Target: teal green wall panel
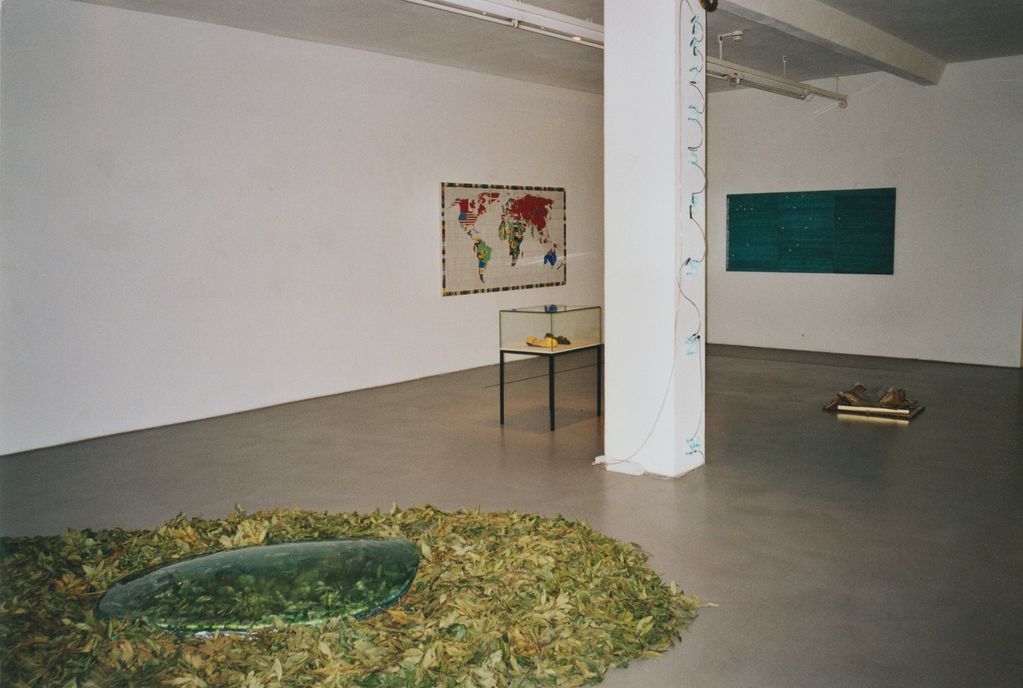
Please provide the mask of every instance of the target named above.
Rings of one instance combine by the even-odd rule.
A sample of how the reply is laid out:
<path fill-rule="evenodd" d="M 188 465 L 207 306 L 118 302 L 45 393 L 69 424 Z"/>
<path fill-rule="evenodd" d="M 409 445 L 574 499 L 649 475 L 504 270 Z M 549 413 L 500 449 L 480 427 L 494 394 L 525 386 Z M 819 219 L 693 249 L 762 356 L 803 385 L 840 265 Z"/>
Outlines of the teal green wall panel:
<path fill-rule="evenodd" d="M 827 273 L 893 274 L 894 256 L 895 188 L 727 195 L 727 271 Z"/>

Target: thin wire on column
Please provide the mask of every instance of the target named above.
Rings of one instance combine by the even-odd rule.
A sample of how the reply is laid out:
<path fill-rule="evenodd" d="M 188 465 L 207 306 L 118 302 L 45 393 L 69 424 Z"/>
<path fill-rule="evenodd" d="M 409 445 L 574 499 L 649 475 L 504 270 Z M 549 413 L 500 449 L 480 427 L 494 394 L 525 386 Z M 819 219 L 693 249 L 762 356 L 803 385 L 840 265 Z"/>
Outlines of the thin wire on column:
<path fill-rule="evenodd" d="M 689 0 L 679 0 L 679 34 L 683 29 L 683 4 L 689 9 L 690 19 L 688 47 L 694 60 L 688 69 L 687 86 L 697 94 L 696 104 L 689 103 L 686 121 L 696 125 L 699 135 L 696 143 L 686 145 L 688 152 L 688 163 L 699 171 L 701 182 L 698 189 L 690 192 L 688 200 L 688 219 L 691 227 L 695 227 L 700 237 L 699 257 L 689 254 L 681 265 L 675 280 L 679 297 L 690 305 L 696 317 L 696 327 L 687 337 L 685 344 L 687 356 L 696 356 L 698 361 L 699 385 L 701 400 L 705 397 L 704 380 L 704 320 L 702 311 L 696 302 L 687 294 L 683 285 L 683 277 L 698 275 L 705 264 L 707 253 L 707 239 L 705 226 L 698 219 L 701 200 L 706 205 L 707 176 L 705 168 L 700 165 L 701 152 L 706 148 L 706 130 L 701 118 L 706 112 L 706 95 L 701 85 L 704 81 L 703 73 L 705 62 L 705 28 L 702 20 Z M 692 433 L 687 438 L 687 455 L 697 454 L 705 458 L 703 447 L 699 439 L 704 421 L 704 403 L 700 403 L 698 418 Z M 679 229 L 683 255 L 687 255 L 686 225 Z M 679 44 L 679 66 L 684 65 L 682 40 Z M 678 315 L 676 315 L 676 351 L 678 338 Z M 685 184 L 681 183 L 680 191 L 685 194 Z M 684 142 L 688 138 L 683 134 L 681 138 Z M 681 68 L 678 81 L 682 80 Z M 679 83 L 679 93 L 683 86 Z"/>

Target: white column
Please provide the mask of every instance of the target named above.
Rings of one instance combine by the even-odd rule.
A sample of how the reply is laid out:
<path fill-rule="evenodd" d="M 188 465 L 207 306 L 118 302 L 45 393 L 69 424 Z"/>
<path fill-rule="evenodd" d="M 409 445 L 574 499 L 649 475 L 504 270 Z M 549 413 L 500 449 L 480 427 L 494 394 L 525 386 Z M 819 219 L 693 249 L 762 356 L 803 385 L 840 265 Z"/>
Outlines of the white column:
<path fill-rule="evenodd" d="M 704 156 L 705 55 L 704 14 L 697 0 L 608 0 L 605 5 L 605 316 L 606 367 L 605 457 L 597 457 L 612 471 L 679 476 L 704 464 L 705 175 Z"/>

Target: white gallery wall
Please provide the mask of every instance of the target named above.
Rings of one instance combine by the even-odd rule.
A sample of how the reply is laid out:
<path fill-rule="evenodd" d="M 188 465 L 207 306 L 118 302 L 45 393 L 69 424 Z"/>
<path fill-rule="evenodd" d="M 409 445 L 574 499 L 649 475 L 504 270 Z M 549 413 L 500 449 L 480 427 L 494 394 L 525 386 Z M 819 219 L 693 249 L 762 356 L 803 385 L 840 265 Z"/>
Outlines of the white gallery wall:
<path fill-rule="evenodd" d="M 602 300 L 602 104 L 601 97 L 376 54 L 65 0 L 6 0 L 2 16 L 0 299 L 0 454 L 144 427 L 150 427 L 496 363 L 498 309 L 550 302 L 592 304 Z M 567 192 L 569 267 L 566 287 L 441 298 L 440 182 L 446 181 L 563 186 Z"/>
<path fill-rule="evenodd" d="M 1023 81 L 1023 56 L 949 65 L 939 85 L 921 86 L 878 72 L 840 80 L 840 90 L 850 94 L 849 108 L 841 110 L 829 100 L 802 102 L 749 89 L 711 94 L 709 106 L 709 236 L 708 332 L 711 342 L 718 343 L 863 354 L 1006 366 L 1020 366 L 1023 305 Z M 891 276 L 726 272 L 726 194 L 863 188 L 896 187 L 895 268 Z M 818 84 L 833 89 L 831 80 Z"/>

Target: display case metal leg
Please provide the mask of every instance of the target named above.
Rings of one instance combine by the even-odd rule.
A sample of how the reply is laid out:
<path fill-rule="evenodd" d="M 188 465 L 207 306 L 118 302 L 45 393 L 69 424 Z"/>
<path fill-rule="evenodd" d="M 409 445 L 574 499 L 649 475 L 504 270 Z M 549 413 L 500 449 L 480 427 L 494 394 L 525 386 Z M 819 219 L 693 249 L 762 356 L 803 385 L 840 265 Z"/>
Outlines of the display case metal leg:
<path fill-rule="evenodd" d="M 549 397 L 550 431 L 555 431 L 555 373 L 554 356 L 548 356 Z"/>
<path fill-rule="evenodd" d="M 500 355 L 499 377 L 500 399 L 500 424 L 504 426 L 505 418 L 505 352 L 501 350 Z"/>
<path fill-rule="evenodd" d="M 602 415 L 602 380 L 603 358 L 603 344 L 597 346 L 597 362 L 596 366 L 597 370 L 596 378 L 597 384 L 597 390 L 596 394 L 597 404 L 597 415 L 598 417 Z"/>

